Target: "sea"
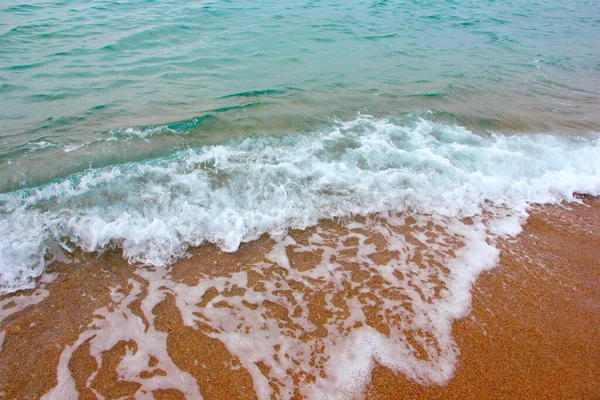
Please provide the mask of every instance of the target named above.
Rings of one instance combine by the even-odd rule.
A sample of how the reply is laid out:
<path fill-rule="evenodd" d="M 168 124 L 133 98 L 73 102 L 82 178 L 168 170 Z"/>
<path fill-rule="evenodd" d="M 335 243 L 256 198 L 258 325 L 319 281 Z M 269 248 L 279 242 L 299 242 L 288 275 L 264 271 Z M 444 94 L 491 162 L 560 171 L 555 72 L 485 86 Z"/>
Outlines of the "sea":
<path fill-rule="evenodd" d="M 419 382 L 443 384 L 452 376 L 459 352 L 451 338 L 451 322 L 469 312 L 470 288 L 479 273 L 498 264 L 497 238 L 519 234 L 531 205 L 579 202 L 579 194 L 600 195 L 600 2 L 579 0 L 442 0 L 345 0 L 85 1 L 3 0 L 0 6 L 0 295 L 41 287 L 48 265 L 96 256 L 111 250 L 136 267 L 153 290 L 135 282 L 130 293 L 113 299 L 124 307 L 144 292 L 147 318 L 168 292 L 176 294 L 185 324 L 192 326 L 199 317 L 250 372 L 259 398 L 292 397 L 297 389 L 308 398 L 350 398 L 362 393 L 375 360 Z M 290 275 L 267 279 L 261 290 L 251 288 L 248 270 L 206 277 L 195 286 L 170 281 L 170 268 L 206 246 L 216 246 L 224 257 L 265 236 L 275 243 L 247 268 L 257 273 L 277 265 Z M 143 383 L 137 396 L 173 381 L 188 398 L 200 397 L 191 378 L 172 364 L 166 351 L 155 355 L 167 373 L 148 378 L 132 372 L 127 378 Z M 320 293 L 329 293 L 323 301 L 330 309 L 346 310 L 324 326 L 331 335 L 301 340 L 289 330 L 312 331 L 315 322 L 303 314 L 290 312 Z M 95 338 L 97 359 L 117 342 L 111 335 L 116 326 L 129 323 L 105 309 L 101 320 L 76 343 Z M 224 292 L 237 285 L 246 289 L 228 309 L 197 305 L 210 287 Z M 74 394 L 66 365 L 75 343 L 62 354 L 54 398 Z M 265 299 L 289 310 L 295 328 L 278 326 L 263 308 Z M 294 269 L 291 253 L 319 255 L 311 270 Z M 366 306 L 378 308 L 391 329 L 370 327 Z M 281 295 L 291 280 L 311 289 L 310 295 Z M 357 277 L 361 269 L 386 282 L 378 286 Z M 316 379 L 291 379 L 294 368 L 311 372 Z M 335 290 L 346 290 L 346 305 L 336 304 Z M 141 357 L 143 334 L 122 328 L 137 340 Z M 407 337 L 406 324 L 425 334 Z M 428 354 L 427 358 L 414 355 L 415 342 Z M 353 257 L 353 267 L 344 268 L 343 256 Z M 327 353 L 315 364 L 316 347 Z M 244 308 L 243 302 L 262 304 L 258 309 Z M 261 361 L 269 365 L 269 373 L 255 366 Z M 431 259 L 436 273 L 422 266 Z M 156 332 L 153 344 L 165 339 Z"/>

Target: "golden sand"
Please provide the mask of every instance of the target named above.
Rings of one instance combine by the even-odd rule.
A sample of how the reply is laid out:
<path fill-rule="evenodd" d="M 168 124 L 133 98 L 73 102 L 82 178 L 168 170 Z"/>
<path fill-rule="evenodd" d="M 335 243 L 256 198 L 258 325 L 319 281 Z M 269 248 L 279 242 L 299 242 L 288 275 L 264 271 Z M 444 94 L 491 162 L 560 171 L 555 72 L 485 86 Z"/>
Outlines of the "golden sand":
<path fill-rule="evenodd" d="M 585 206 L 576 205 L 567 207 L 547 206 L 533 210 L 524 230 L 518 237 L 503 244 L 500 265 L 479 277 L 473 295 L 471 316 L 454 323 L 453 331 L 461 353 L 455 377 L 444 387 L 424 387 L 415 384 L 382 368 L 375 369 L 367 398 L 378 399 L 409 398 L 508 398 L 568 398 L 589 399 L 600 398 L 600 267 L 600 200 L 588 198 Z"/>
<path fill-rule="evenodd" d="M 454 378 L 444 386 L 423 386 L 380 366 L 375 369 L 364 397 L 370 399 L 440 398 L 600 398 L 600 256 L 600 200 L 586 197 L 584 205 L 545 206 L 534 209 L 522 233 L 501 243 L 501 262 L 495 269 L 481 275 L 473 292 L 472 311 L 469 316 L 454 323 L 453 333 L 461 353 Z M 50 294 L 41 301 L 9 316 L 0 323 L 0 332 L 4 332 L 0 356 L 0 398 L 14 399 L 39 398 L 57 384 L 56 371 L 63 348 L 76 342 L 79 335 L 92 320 L 94 311 L 110 304 L 110 289 L 119 285 L 126 289 L 129 279 L 142 280 L 118 254 L 105 254 L 98 258 L 89 257 L 71 265 L 55 263 L 48 270 L 58 275 L 46 288 Z M 169 355 L 177 367 L 194 376 L 205 399 L 233 399 L 256 398 L 251 376 L 219 340 L 208 337 L 211 327 L 198 324 L 197 329 L 184 325 L 173 296 L 168 296 L 153 309 L 156 330 L 168 333 L 167 343 Z M 81 398 L 96 398 L 86 384 L 92 376 L 90 387 L 107 398 L 128 398 L 139 388 L 139 383 L 120 381 L 115 368 L 129 350 L 135 350 L 137 343 L 122 341 L 103 354 L 101 368 L 89 352 L 89 340 L 76 348 L 68 365 Z M 193 250 L 194 256 L 174 264 L 171 274 L 173 280 L 195 284 L 201 274 L 229 274 L 263 258 L 271 240 L 264 237 L 255 242 L 243 245 L 237 253 L 224 254 L 211 245 Z M 307 317 L 318 327 L 331 316 L 323 300 L 313 293 Z M 315 253 L 288 252 L 292 267 L 299 271 L 308 270 L 314 262 Z M 261 277 L 248 275 L 249 284 L 256 288 L 281 271 L 271 267 Z M 377 279 L 348 264 L 347 269 L 354 272 L 353 280 L 377 286 Z M 274 304 L 264 304 L 273 318 L 289 323 L 288 311 Z M 182 393 L 172 388 L 152 392 L 157 399 L 185 398 Z M 381 332 L 386 332 L 386 325 L 373 313 L 368 323 Z M 23 293 L 16 293 L 1 299 L 7 311 L 17 303 L 10 301 Z M 151 359 L 145 375 L 164 374 Z M 144 318 L 136 302 L 130 305 L 131 312 Z M 394 256 L 382 248 L 378 256 L 385 260 Z M 310 375 L 294 377 L 294 381 L 309 381 L 315 377 Z M 307 231 L 292 233 L 299 244 Z M 208 290 L 203 301 L 208 301 L 216 294 Z M 317 328 L 311 335 L 328 334 Z M 333 230 L 345 229 L 334 225 Z"/>

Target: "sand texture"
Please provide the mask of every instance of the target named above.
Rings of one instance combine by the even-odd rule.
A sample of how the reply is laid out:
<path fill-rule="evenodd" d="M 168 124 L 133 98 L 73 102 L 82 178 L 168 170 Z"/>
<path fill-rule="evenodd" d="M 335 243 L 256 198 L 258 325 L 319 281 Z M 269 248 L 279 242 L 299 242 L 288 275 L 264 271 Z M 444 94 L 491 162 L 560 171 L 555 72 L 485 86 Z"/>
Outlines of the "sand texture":
<path fill-rule="evenodd" d="M 164 271 L 128 265 L 117 252 L 100 255 L 73 254 L 71 264 L 54 262 L 36 289 L 0 297 L 0 399 L 38 399 L 60 383 L 68 382 L 81 399 L 147 397 L 162 399 L 194 398 L 199 393 L 181 388 L 192 381 L 205 399 L 246 399 L 269 395 L 273 397 L 318 397 L 319 382 L 327 382 L 327 363 L 336 354 L 318 346 L 334 346 L 333 334 L 349 334 L 367 326 L 383 338 L 401 337 L 412 364 L 425 366 L 410 378 L 404 373 L 377 364 L 362 389 L 352 396 L 370 399 L 444 398 L 600 398 L 600 200 L 584 196 L 582 204 L 533 207 L 520 235 L 499 239 L 494 245 L 501 250 L 497 267 L 480 274 L 473 289 L 470 313 L 452 323 L 450 345 L 438 329 L 416 329 L 420 307 L 443 300 L 450 281 L 444 260 L 457 256 L 461 238 L 437 240 L 445 235 L 444 229 L 434 223 L 419 227 L 409 220 L 403 229 L 392 226 L 388 229 L 407 238 L 422 237 L 437 243 L 441 258 L 432 257 L 425 245 L 415 239 L 411 257 L 405 258 L 374 230 L 366 233 L 338 221 L 323 221 L 318 228 L 292 232 L 289 241 L 280 246 L 290 264 L 284 268 L 272 261 L 278 244 L 268 237 L 243 245 L 237 253 L 223 253 L 213 246 L 203 246 Z M 226 333 L 228 326 L 215 316 L 238 315 L 233 327 L 259 340 L 264 331 L 289 337 L 264 344 L 274 361 L 247 354 Z M 418 287 L 418 269 L 427 264 L 427 289 L 414 287 L 418 302 L 394 287 L 377 269 L 392 260 L 402 260 L 417 267 L 398 278 Z M 318 263 L 325 257 L 335 261 L 343 281 L 335 285 L 318 277 Z M 444 369 L 437 357 L 453 364 L 452 378 L 440 385 L 435 381 Z M 354 303 L 364 312 L 364 321 L 351 325 Z M 284 361 L 287 343 L 303 348 Z M 176 375 L 182 387 L 160 385 Z M 316 248 L 311 241 L 317 232 L 321 241 Z M 361 262 L 363 247 L 373 251 Z M 72 392 L 51 392 L 58 398 Z M 250 320 L 261 314 L 261 325 Z M 403 312 L 392 313 L 390 304 Z M 244 314 L 235 313 L 243 304 Z"/>

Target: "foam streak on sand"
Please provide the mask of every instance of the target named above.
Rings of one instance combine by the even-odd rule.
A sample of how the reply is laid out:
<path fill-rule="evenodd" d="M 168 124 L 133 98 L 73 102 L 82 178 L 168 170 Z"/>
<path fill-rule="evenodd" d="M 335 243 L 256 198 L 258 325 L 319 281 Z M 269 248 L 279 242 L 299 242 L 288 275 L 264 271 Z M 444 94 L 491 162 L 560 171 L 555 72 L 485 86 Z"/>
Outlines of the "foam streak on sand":
<path fill-rule="evenodd" d="M 131 288 L 127 296 L 122 295 L 116 288 L 112 291 L 111 295 L 113 302 L 110 307 L 104 307 L 94 312 L 95 318 L 88 330 L 81 334 L 76 342 L 64 350 L 61 356 L 57 372 L 58 386 L 45 395 L 43 399 L 78 399 L 78 394 L 74 380 L 71 376 L 68 366 L 74 351 L 85 342 L 89 342 L 91 355 L 102 364 L 102 353 L 109 350 L 122 341 L 128 342 L 133 341 L 135 344 L 127 349 L 127 353 L 117 371 L 120 380 L 132 382 L 140 381 L 144 384 L 139 397 L 154 398 L 148 394 L 152 391 L 167 387 L 174 387 L 181 390 L 187 398 L 202 399 L 194 380 L 190 375 L 178 369 L 168 355 L 166 343 L 167 334 L 154 330 L 152 313 L 144 313 L 144 319 L 135 315 L 130 308 L 131 304 L 141 295 L 141 286 L 140 281 L 130 280 Z M 164 371 L 147 379 L 143 379 L 143 371 L 147 368 L 151 355 L 159 360 L 154 369 Z M 101 394 L 96 390 L 89 388 L 98 398 L 102 398 Z M 94 380 L 97 371 L 88 378 L 90 382 Z M 156 300 L 156 296 L 149 299 Z"/>
<path fill-rule="evenodd" d="M 173 388 L 189 394 L 198 390 L 195 382 L 175 366 L 168 354 L 167 334 L 157 331 L 153 311 L 169 296 L 173 296 L 184 323 L 223 343 L 236 360 L 235 364 L 249 372 L 258 398 L 290 398 L 298 393 L 308 398 L 354 398 L 363 391 L 370 380 L 372 368 L 378 364 L 403 373 L 417 382 L 443 384 L 452 377 L 458 353 L 451 335 L 451 323 L 469 310 L 471 287 L 478 273 L 495 265 L 499 251 L 487 241 L 494 238 L 487 227 L 494 224 L 494 218 L 477 218 L 461 221 L 431 216 L 405 217 L 396 213 L 356 220 L 345 225 L 321 225 L 309 231 L 276 238 L 268 242 L 266 254 L 219 275 L 201 274 L 196 284 L 181 283 L 164 268 L 138 270 L 122 295 L 114 294 L 111 307 L 96 311 L 97 318 L 62 355 L 58 370 L 58 385 L 47 398 L 73 396 L 75 387 L 68 367 L 74 350 L 89 339 L 90 353 L 101 367 L 103 354 L 121 342 L 133 343 L 117 369 L 121 380 L 140 383 L 137 394 L 143 397 L 160 388 Z M 165 374 L 145 374 L 152 357 L 158 360 L 152 367 Z M 138 314 L 131 311 L 131 303 L 138 298 L 141 302 Z M 141 281 L 146 288 L 141 296 Z"/>

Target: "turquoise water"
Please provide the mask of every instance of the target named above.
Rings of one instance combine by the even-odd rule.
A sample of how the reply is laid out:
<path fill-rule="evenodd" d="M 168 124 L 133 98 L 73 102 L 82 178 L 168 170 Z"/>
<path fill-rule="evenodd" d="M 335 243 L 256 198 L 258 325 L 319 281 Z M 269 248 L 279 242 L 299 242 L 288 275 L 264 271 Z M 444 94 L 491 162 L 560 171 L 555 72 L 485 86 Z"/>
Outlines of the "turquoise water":
<path fill-rule="evenodd" d="M 595 131 L 598 127 L 598 94 L 600 90 L 600 6 L 597 2 L 557 1 L 344 1 L 241 1 L 201 2 L 177 1 L 61 1 L 3 1 L 0 47 L 0 191 L 37 184 L 87 168 L 91 163 L 97 166 L 169 154 L 188 145 L 201 145 L 254 132 L 279 132 L 309 130 L 328 124 L 331 117 L 350 118 L 361 112 L 384 117 L 433 109 L 449 120 L 477 128 L 522 131 Z M 153 139 L 153 143 L 127 143 L 127 155 L 120 144 L 106 142 L 112 138 L 128 138 L 127 128 L 164 125 L 172 124 L 175 135 Z M 51 162 L 51 171 L 40 166 Z"/>
<path fill-rule="evenodd" d="M 318 218 L 427 204 L 421 211 L 455 215 L 474 214 L 485 201 L 556 201 L 572 196 L 573 190 L 594 193 L 598 188 L 597 133 L 600 127 L 600 3 L 593 1 L 260 1 L 29 1 L 3 1 L 0 28 L 0 230 L 5 234 L 0 252 L 3 286 L 16 288 L 43 269 L 45 255 L 52 241 L 93 251 L 117 244 L 133 262 L 161 264 L 180 257 L 188 246 L 214 240 L 228 250 L 265 232 L 313 223 Z M 446 204 L 420 201 L 438 188 Z M 166 241 L 172 244 L 158 256 L 153 251 Z M 389 147 L 369 147 L 368 140 L 382 141 Z M 514 161 L 516 166 L 503 162 L 497 151 Z M 491 181 L 475 182 L 476 172 Z"/>

